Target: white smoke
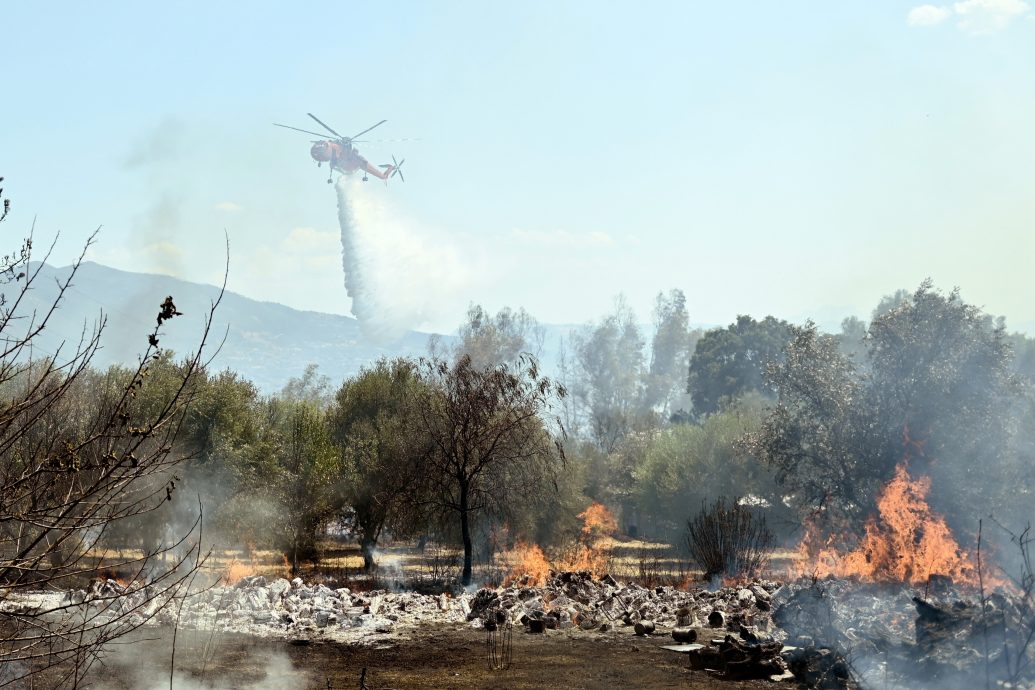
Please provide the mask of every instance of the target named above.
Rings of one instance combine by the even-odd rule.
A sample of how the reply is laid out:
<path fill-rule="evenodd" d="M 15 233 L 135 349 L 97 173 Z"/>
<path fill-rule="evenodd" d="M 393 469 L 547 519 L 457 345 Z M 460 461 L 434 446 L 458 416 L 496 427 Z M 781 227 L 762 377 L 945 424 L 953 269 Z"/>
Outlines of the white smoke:
<path fill-rule="evenodd" d="M 133 687 L 142 690 L 208 690 L 215 690 L 231 687 L 247 690 L 277 690 L 306 687 L 311 680 L 307 672 L 295 668 L 289 657 L 283 653 L 265 650 L 243 662 L 249 667 L 249 673 L 255 673 L 261 666 L 261 678 L 252 682 L 242 680 L 240 671 L 233 672 L 224 669 L 210 672 L 207 678 L 188 671 L 177 671 L 170 682 L 168 667 L 170 659 L 166 650 L 160 655 L 152 651 L 145 651 L 137 644 L 126 644 L 111 650 L 105 657 L 105 669 L 94 668 L 101 683 L 90 687 L 96 687 L 100 690 L 110 690 L 115 687 L 126 687 L 121 684 L 108 685 L 106 677 L 114 671 Z M 201 659 L 186 660 L 188 665 L 196 666 L 202 663 Z M 176 658 L 181 659 L 188 655 L 185 649 Z"/>
<path fill-rule="evenodd" d="M 352 301 L 352 313 L 359 321 L 363 334 L 372 341 L 384 343 L 393 341 L 430 320 L 469 283 L 468 269 L 452 249 L 433 242 L 426 229 L 405 218 L 387 203 L 379 199 L 358 179 L 343 176 L 336 182 L 346 290 Z"/>

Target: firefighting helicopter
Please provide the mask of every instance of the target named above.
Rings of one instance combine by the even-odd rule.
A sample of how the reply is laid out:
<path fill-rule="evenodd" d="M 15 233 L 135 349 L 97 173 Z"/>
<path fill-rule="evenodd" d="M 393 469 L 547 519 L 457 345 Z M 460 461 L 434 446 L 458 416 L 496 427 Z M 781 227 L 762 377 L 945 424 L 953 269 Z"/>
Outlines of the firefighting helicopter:
<path fill-rule="evenodd" d="M 383 120 L 351 137 L 342 136 L 311 113 L 306 113 L 314 120 L 333 135 L 335 139 L 323 139 L 314 140 L 310 152 L 312 158 L 318 162 L 318 166 L 325 162 L 329 164 L 328 185 L 332 182 L 332 173 L 336 170 L 345 174 L 350 174 L 358 170 L 363 170 L 363 182 L 368 180 L 368 173 L 386 182 L 389 179 L 398 175 L 401 181 L 405 181 L 400 168 L 406 159 L 397 162 L 393 154 L 393 163 L 374 166 L 363 157 L 353 145 L 358 137 L 369 132 L 387 121 Z M 326 135 L 274 122 L 274 125 L 325 138 Z"/>

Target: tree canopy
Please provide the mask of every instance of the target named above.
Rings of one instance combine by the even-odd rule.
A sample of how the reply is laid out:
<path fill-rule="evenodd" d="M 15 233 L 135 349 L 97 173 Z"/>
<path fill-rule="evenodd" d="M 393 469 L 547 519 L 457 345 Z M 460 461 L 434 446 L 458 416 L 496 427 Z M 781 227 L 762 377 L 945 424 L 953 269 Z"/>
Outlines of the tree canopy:
<path fill-rule="evenodd" d="M 690 363 L 687 384 L 693 403 L 694 413 L 699 416 L 714 413 L 748 391 L 772 392 L 765 380 L 766 367 L 769 362 L 781 358 L 791 335 L 789 323 L 769 316 L 758 322 L 750 316 L 742 315 L 727 328 L 708 331 L 698 340 Z"/>

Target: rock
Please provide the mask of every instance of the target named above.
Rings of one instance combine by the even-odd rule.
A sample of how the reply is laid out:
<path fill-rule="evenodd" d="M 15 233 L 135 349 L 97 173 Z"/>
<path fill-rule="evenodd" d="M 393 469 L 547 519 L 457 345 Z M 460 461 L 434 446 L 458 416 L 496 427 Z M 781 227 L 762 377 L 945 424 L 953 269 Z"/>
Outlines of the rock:
<path fill-rule="evenodd" d="M 594 619 L 587 617 L 579 621 L 579 628 L 586 631 L 595 629 L 599 626 L 599 622 Z"/>
<path fill-rule="evenodd" d="M 268 589 L 269 598 L 271 602 L 276 602 L 283 598 L 290 590 L 292 585 L 289 581 L 283 578 L 279 578 L 272 583 L 271 583 Z"/>

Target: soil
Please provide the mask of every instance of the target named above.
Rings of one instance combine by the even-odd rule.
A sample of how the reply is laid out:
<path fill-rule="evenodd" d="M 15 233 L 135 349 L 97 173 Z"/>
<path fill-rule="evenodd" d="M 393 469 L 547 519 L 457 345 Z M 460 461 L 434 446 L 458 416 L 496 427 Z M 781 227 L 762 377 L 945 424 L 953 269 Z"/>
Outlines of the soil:
<path fill-rule="evenodd" d="M 177 687 L 263 690 L 312 688 L 325 690 L 359 688 L 362 669 L 367 668 L 366 686 L 372 690 L 420 688 L 442 690 L 463 690 L 479 688 L 665 688 L 747 690 L 792 687 L 788 684 L 765 681 L 723 681 L 700 671 L 690 672 L 685 655 L 660 648 L 673 643 L 670 637 L 639 638 L 621 629 L 609 633 L 551 630 L 538 635 L 514 629 L 510 669 L 492 672 L 487 666 L 486 633 L 480 630 L 429 626 L 414 632 L 410 639 L 389 639 L 372 646 L 356 646 L 315 639 L 304 645 L 288 640 L 225 634 L 212 639 L 208 633 L 180 632 L 176 644 Z M 141 632 L 140 638 L 91 672 L 91 686 L 112 690 L 169 687 L 169 657 L 172 646 L 171 633 Z"/>

